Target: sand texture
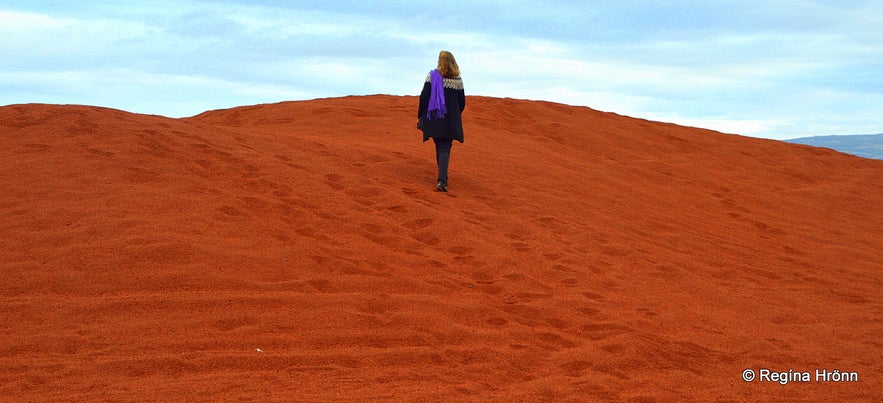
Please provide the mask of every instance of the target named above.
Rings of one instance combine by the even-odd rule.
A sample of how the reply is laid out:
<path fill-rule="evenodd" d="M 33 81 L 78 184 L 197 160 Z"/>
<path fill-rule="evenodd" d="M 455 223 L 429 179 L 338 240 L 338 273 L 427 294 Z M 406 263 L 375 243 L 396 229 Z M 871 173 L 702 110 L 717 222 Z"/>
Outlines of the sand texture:
<path fill-rule="evenodd" d="M 178 120 L 89 106 L 13 105 L 0 109 L 0 401 L 154 400 L 369 401 L 882 401 L 883 391 L 883 162 L 801 145 L 718 133 L 545 102 L 469 96 L 464 118 L 466 143 L 454 145 L 448 194 L 435 192 L 434 149 L 415 128 L 418 98 L 377 95 L 240 107 Z M 840 370 L 859 373 L 860 382 L 744 382 L 741 373 L 746 368 L 788 371 Z"/>

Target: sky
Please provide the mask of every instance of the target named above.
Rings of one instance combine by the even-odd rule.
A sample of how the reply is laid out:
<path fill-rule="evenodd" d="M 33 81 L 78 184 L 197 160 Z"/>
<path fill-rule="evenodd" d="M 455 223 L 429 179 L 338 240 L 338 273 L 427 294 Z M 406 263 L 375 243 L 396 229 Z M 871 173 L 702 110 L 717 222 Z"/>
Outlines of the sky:
<path fill-rule="evenodd" d="M 428 2 L 411 1 L 157 0 L 142 2 L 98 0 L 0 0 L 0 105 L 27 103 L 87 104 L 171 117 L 187 117 L 209 110 L 283 101 L 370 94 L 418 95 L 428 71 L 435 67 L 439 50 L 451 50 L 460 66 L 467 94 L 550 101 L 642 118 L 756 137 L 783 139 L 816 135 L 883 133 L 883 1 L 735 0 L 462 1 Z"/>

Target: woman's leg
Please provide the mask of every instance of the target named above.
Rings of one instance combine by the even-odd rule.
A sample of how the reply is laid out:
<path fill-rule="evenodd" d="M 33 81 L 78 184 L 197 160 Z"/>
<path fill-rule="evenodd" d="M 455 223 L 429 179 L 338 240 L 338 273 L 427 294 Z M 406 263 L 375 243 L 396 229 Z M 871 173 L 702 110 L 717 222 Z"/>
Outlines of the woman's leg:
<path fill-rule="evenodd" d="M 436 154 L 438 170 L 438 181 L 441 185 L 446 186 L 448 181 L 448 168 L 450 159 L 450 155 L 452 147 L 452 139 L 437 139 L 433 138 L 436 148 Z"/>

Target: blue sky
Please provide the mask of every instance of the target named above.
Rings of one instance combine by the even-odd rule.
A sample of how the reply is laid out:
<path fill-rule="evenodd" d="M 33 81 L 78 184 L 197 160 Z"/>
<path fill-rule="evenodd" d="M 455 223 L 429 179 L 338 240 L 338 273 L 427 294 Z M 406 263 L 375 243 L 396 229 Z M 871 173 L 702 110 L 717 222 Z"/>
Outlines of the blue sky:
<path fill-rule="evenodd" d="M 82 1 L 1 0 L 0 11 L 0 105 L 23 103 L 64 103 L 96 105 L 179 118 L 208 110 L 280 101 L 367 94 L 417 95 L 441 48 L 452 51 L 459 61 L 468 95 L 547 100 L 645 118 L 758 137 L 782 139 L 813 135 L 883 133 L 883 1 L 828 1 L 769 0 L 707 1 L 448 1 L 441 3 L 406 1 L 231 1 L 215 0 L 130 2 L 98 0 Z"/>

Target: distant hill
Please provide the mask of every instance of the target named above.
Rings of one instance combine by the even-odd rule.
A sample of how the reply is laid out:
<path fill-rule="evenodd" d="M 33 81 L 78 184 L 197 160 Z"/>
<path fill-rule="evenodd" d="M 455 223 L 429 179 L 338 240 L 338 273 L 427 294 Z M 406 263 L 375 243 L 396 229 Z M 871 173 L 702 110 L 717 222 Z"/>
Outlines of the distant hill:
<path fill-rule="evenodd" d="M 873 134 L 869 135 L 842 135 L 820 136 L 808 137 L 786 140 L 787 142 L 829 148 L 842 152 L 868 158 L 879 159 L 883 159 L 883 134 Z"/>

